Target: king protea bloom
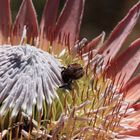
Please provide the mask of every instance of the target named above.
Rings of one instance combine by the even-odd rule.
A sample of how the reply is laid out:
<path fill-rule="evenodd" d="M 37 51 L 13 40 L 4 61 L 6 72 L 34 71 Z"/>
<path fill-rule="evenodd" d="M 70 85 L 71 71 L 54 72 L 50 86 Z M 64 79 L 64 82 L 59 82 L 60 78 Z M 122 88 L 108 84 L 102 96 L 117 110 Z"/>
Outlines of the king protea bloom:
<path fill-rule="evenodd" d="M 105 139 L 140 139 L 140 106 L 139 102 L 140 98 L 140 75 L 138 71 L 140 63 L 140 38 L 133 42 L 123 53 L 118 55 L 118 53 L 126 39 L 131 32 L 138 20 L 140 13 L 140 2 L 137 3 L 128 13 L 121 22 L 117 25 L 109 36 L 104 42 L 105 33 L 103 31 L 99 36 L 88 42 L 86 38 L 79 40 L 80 27 L 84 8 L 85 0 L 67 0 L 59 16 L 58 17 L 59 0 L 47 0 L 44 9 L 40 25 L 38 25 L 35 9 L 31 0 L 23 0 L 20 8 L 14 23 L 11 22 L 10 0 L 0 0 L 0 106 L 0 122 L 1 138 L 9 139 L 23 137 L 26 139 L 78 139 L 89 140 L 94 139 L 98 140 Z M 81 79 L 70 81 L 71 86 L 71 90 L 64 87 L 60 88 L 63 84 L 67 84 L 62 77 L 62 70 L 72 63 L 78 63 L 84 68 L 85 74 Z"/>

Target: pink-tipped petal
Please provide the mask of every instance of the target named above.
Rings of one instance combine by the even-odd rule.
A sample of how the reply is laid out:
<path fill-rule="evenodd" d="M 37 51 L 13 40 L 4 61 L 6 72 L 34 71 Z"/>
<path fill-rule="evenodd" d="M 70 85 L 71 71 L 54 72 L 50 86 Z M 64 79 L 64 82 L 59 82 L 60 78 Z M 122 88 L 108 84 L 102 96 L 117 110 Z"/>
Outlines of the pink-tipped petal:
<path fill-rule="evenodd" d="M 127 129 L 123 132 L 120 132 L 120 134 L 124 135 L 139 136 L 140 136 L 140 111 L 136 111 L 136 112 L 131 114 L 125 118 L 123 119 L 125 120 L 121 120 L 125 123 L 126 120 L 127 124 L 128 125 L 132 128 L 131 129 Z"/>
<path fill-rule="evenodd" d="M 81 21 L 82 19 L 84 6 L 85 0 L 67 0 L 67 1 L 63 9 L 59 18 L 58 19 L 55 32 L 55 39 L 56 41 L 60 41 L 61 43 L 68 42 L 65 40 L 69 40 L 69 46 L 72 47 L 74 46 L 76 40 L 78 39 L 80 30 Z M 61 34 L 61 39 L 60 37 Z"/>
<path fill-rule="evenodd" d="M 82 50 L 83 53 L 86 53 L 96 48 L 97 51 L 103 44 L 103 43 L 105 36 L 105 32 L 102 32 L 100 35 L 90 41 Z"/>
<path fill-rule="evenodd" d="M 105 57 L 104 63 L 106 64 L 108 60 L 109 59 L 113 59 L 116 55 L 122 46 L 122 45 L 127 37 L 130 33 L 135 25 L 139 17 L 140 11 L 140 2 L 139 2 L 133 7 L 132 8 L 124 18 L 115 28 L 112 32 L 104 45 L 100 50 L 100 53 L 103 53 Z"/>
<path fill-rule="evenodd" d="M 131 103 L 132 104 L 139 100 L 140 98 L 140 74 L 134 78 L 129 82 L 128 81 L 128 85 L 127 83 L 126 85 L 122 90 L 122 92 L 126 93 L 126 95 L 125 100 Z M 140 110 L 140 104 L 138 104 L 133 106 L 135 107 L 133 108 L 138 109 L 139 108 Z"/>
<path fill-rule="evenodd" d="M 46 2 L 45 7 L 43 13 L 40 25 L 41 33 L 43 35 L 45 35 L 46 39 L 50 41 L 50 39 L 51 39 L 49 35 L 50 35 L 51 32 L 54 28 L 56 22 L 56 18 L 58 13 L 59 3 L 60 0 L 49 0 L 47 1 Z"/>
<path fill-rule="evenodd" d="M 40 31 L 41 29 L 40 33 L 41 31 L 40 36 L 40 45 L 39 45 L 41 49 L 46 50 L 48 49 L 48 42 L 49 40 L 51 44 L 54 39 L 54 30 L 56 23 L 56 19 L 58 14 L 59 2 L 61 0 L 49 0 L 47 1 L 46 2 L 45 7 L 43 13 L 40 25 Z"/>
<path fill-rule="evenodd" d="M 137 137 L 140 136 L 140 129 L 137 128 L 133 130 L 129 130 L 123 133 L 121 133 L 122 135 L 130 135 L 130 136 L 135 136 L 134 138 L 133 137 L 130 137 L 130 139 L 126 139 L 125 138 L 123 140 L 133 140 L 134 139 L 134 140 L 139 140 L 140 139 L 140 137 Z M 135 137 L 136 137 L 136 138 Z M 135 138 L 135 139 L 134 138 Z"/>
<path fill-rule="evenodd" d="M 27 42 L 29 43 L 33 43 L 32 41 L 33 39 L 38 37 L 38 24 L 36 16 L 36 14 L 33 4 L 31 0 L 23 0 L 23 1 L 20 8 L 14 24 L 13 29 L 13 43 L 19 43 L 23 33 L 24 26 L 26 25 L 27 29 Z"/>
<path fill-rule="evenodd" d="M 117 81 L 121 74 L 121 77 L 119 81 L 117 82 L 119 83 L 123 82 L 124 86 L 132 76 L 136 70 L 140 63 L 140 39 L 137 39 L 137 40 L 133 42 L 127 50 L 117 58 L 111 62 L 109 67 L 108 67 L 106 72 L 107 72 L 108 77 L 112 77 L 116 79 Z"/>
<path fill-rule="evenodd" d="M 135 136 L 125 135 L 121 134 L 123 135 L 118 135 L 116 139 L 114 140 L 139 140 L 140 138 L 138 135 L 137 137 Z"/>
<path fill-rule="evenodd" d="M 11 19 L 10 4 L 10 0 L 0 0 L 0 44 L 7 43 L 8 39 L 9 36 L 10 38 L 11 24 Z"/>
<path fill-rule="evenodd" d="M 130 106 L 132 108 L 136 111 L 140 110 L 140 103 L 136 104 L 134 104 Z"/>

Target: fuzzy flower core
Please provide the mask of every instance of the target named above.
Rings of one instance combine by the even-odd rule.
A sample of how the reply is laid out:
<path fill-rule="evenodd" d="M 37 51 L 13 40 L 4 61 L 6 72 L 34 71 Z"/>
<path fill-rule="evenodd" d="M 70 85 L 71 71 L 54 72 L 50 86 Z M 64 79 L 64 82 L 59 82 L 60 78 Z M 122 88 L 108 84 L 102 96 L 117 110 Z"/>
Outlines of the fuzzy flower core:
<path fill-rule="evenodd" d="M 62 83 L 61 74 L 61 70 L 62 64 L 59 62 L 60 61 L 48 53 L 41 50 L 33 46 L 27 44 L 25 45 L 20 45 L 16 46 L 4 45 L 0 47 L 0 94 L 0 103 L 2 103 L 2 108 L 1 106 L 0 114 L 1 116 L 5 114 L 9 109 L 9 108 L 13 109 L 12 112 L 12 116 L 16 116 L 20 109 L 26 111 L 28 115 L 32 115 L 32 106 L 37 104 L 37 108 L 40 112 L 42 110 L 43 102 L 45 99 L 48 104 L 51 104 L 54 99 L 58 96 L 56 92 L 56 88 L 58 88 Z"/>

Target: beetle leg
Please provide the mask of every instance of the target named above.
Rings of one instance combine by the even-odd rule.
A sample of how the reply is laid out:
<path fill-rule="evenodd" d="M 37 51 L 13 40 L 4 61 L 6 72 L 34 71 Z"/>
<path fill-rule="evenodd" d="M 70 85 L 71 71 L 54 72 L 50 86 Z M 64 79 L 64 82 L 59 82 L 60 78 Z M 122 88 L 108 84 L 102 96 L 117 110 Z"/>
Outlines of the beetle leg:
<path fill-rule="evenodd" d="M 65 83 L 62 85 L 58 87 L 60 88 L 64 88 L 65 89 L 72 90 L 72 88 L 71 83 Z"/>

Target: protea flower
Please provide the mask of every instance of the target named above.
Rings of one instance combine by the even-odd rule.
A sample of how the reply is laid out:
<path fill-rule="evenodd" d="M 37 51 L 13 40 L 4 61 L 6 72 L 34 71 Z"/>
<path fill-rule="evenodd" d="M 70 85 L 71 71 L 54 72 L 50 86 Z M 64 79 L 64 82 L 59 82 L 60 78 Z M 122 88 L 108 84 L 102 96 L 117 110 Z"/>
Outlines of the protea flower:
<path fill-rule="evenodd" d="M 136 139 L 140 137 L 139 122 L 139 98 L 140 76 L 137 71 L 140 63 L 140 38 L 133 42 L 121 55 L 117 55 L 127 37 L 130 33 L 138 20 L 140 12 L 140 1 L 135 5 L 115 28 L 105 42 L 104 40 L 104 32 L 96 38 L 88 42 L 85 38 L 79 41 L 80 26 L 82 18 L 85 0 L 67 0 L 63 9 L 59 17 L 57 19 L 59 3 L 59 0 L 47 0 L 42 17 L 40 27 L 38 24 L 34 7 L 31 0 L 23 0 L 18 14 L 14 23 L 11 23 L 10 0 L 0 0 L 0 60 L 0 110 L 1 138 L 9 139 L 23 137 L 29 139 L 116 139 Z M 62 73 L 63 69 L 67 69 L 72 64 L 80 64 L 84 68 L 85 74 L 81 79 L 77 80 L 64 80 Z M 71 84 L 71 88 L 65 88 L 64 84 Z"/>

